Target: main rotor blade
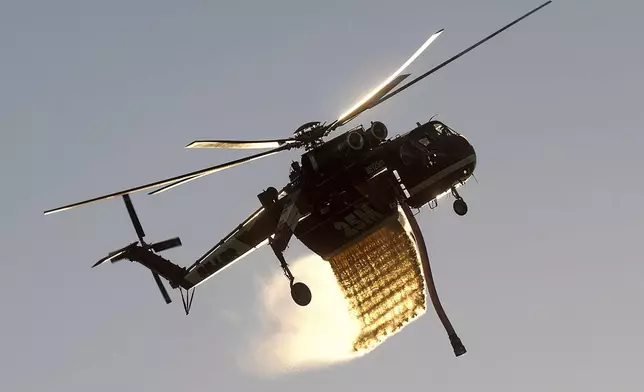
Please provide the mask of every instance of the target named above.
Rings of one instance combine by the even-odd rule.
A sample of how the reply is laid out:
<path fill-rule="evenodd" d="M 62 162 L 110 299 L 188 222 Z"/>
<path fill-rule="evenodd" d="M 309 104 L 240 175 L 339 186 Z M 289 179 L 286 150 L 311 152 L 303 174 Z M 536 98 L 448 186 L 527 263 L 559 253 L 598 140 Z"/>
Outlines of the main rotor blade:
<path fill-rule="evenodd" d="M 170 184 L 165 190 L 199 177 L 229 168 L 254 160 L 272 155 L 281 151 L 292 148 L 291 144 L 287 144 L 275 149 L 242 158 L 189 173 L 163 180 L 101 196 L 49 210 L 44 212 L 45 215 L 51 214 L 98 201 L 112 198 L 123 195 Z"/>
<path fill-rule="evenodd" d="M 428 76 L 434 73 L 445 66 L 479 46 L 491 39 L 497 35 L 523 20 L 551 3 L 553 1 L 548 1 L 517 19 L 491 34 L 464 50 L 425 73 L 404 85 L 387 95 L 375 101 L 371 106 L 364 109 L 363 111 L 376 106 L 406 89 Z"/>
<path fill-rule="evenodd" d="M 227 140 L 197 140 L 190 143 L 184 148 L 218 148 L 237 149 L 276 148 L 285 144 L 297 142 L 295 139 L 287 139 L 263 140 L 249 141 Z"/>
<path fill-rule="evenodd" d="M 428 38 L 425 42 L 402 66 L 377 87 L 359 101 L 352 107 L 341 115 L 337 120 L 338 123 L 345 119 L 354 115 L 354 113 L 363 111 L 365 106 L 369 106 L 368 104 L 371 99 L 384 89 L 389 86 L 391 82 L 395 81 L 398 76 L 418 57 L 419 57 L 430 44 L 442 34 L 443 29 L 441 29 Z M 390 89 L 394 87 L 396 86 L 391 86 Z"/>
<path fill-rule="evenodd" d="M 378 91 L 366 101 L 356 109 L 351 112 L 345 113 L 346 115 L 329 125 L 327 129 L 331 128 L 334 129 L 350 121 L 367 108 L 371 106 L 372 103 L 381 98 L 386 94 L 392 90 L 408 77 L 411 75 L 409 74 L 403 74 L 396 77 L 384 87 Z"/>
<path fill-rule="evenodd" d="M 183 184 L 230 167 L 268 156 L 292 148 L 289 143 L 278 148 L 261 153 L 246 157 L 236 161 L 229 162 L 226 167 L 221 168 L 217 166 L 201 170 L 201 171 L 191 173 L 175 180 L 169 184 L 149 193 L 149 195 L 155 195 L 166 191 Z"/>

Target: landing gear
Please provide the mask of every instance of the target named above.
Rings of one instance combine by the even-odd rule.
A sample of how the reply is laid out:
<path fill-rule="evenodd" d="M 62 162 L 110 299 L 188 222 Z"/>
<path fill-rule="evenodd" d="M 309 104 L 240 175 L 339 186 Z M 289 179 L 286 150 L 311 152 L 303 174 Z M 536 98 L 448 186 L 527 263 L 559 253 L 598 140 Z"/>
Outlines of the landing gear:
<path fill-rule="evenodd" d="M 274 253 L 278 259 L 281 267 L 285 275 L 289 281 L 291 296 L 296 304 L 300 306 L 307 306 L 311 301 L 312 296 L 310 290 L 307 285 L 301 282 L 296 282 L 285 260 L 283 252 L 286 248 L 289 241 L 293 234 L 301 215 L 296 206 L 296 201 L 299 196 L 299 191 L 288 195 L 284 200 L 281 206 L 281 211 L 279 220 L 273 236 L 269 238 L 269 243 Z M 275 188 L 269 188 L 258 196 L 264 207 L 270 210 L 277 207 L 278 193 Z"/>
<path fill-rule="evenodd" d="M 468 210 L 468 207 L 466 203 L 463 199 L 458 199 L 454 201 L 453 206 L 454 211 L 460 216 L 462 216 L 466 214 Z"/>
<path fill-rule="evenodd" d="M 456 199 L 453 204 L 453 208 L 456 214 L 460 216 L 464 216 L 468 211 L 468 207 L 466 203 L 460 196 L 454 187 L 453 189 L 452 187 L 452 193 L 453 195 Z"/>
<path fill-rule="evenodd" d="M 285 275 L 289 281 L 290 286 L 291 296 L 295 303 L 300 306 L 307 306 L 311 302 L 312 296 L 311 292 L 308 286 L 301 282 L 295 282 L 295 279 L 290 270 L 286 262 L 282 252 L 277 249 L 273 240 L 268 240 L 275 254 L 280 262 L 280 265 Z"/>
<path fill-rule="evenodd" d="M 307 306 L 311 302 L 312 296 L 311 292 L 307 285 L 301 282 L 298 282 L 291 285 L 291 295 L 295 303 L 300 306 Z"/>

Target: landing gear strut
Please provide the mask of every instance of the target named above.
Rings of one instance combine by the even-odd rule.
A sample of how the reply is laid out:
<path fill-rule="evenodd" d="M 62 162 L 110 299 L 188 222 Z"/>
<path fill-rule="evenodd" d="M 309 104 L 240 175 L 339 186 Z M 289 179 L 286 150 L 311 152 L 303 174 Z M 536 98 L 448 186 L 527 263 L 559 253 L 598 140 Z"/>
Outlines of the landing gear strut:
<path fill-rule="evenodd" d="M 307 285 L 301 282 L 295 282 L 295 279 L 290 270 L 286 262 L 282 252 L 277 249 L 273 240 L 268 240 L 275 254 L 280 262 L 280 265 L 283 270 L 285 275 L 289 281 L 290 286 L 291 296 L 295 303 L 300 306 L 307 306 L 311 302 L 312 296 L 311 292 Z"/>
<path fill-rule="evenodd" d="M 464 216 L 468 211 L 468 207 L 466 203 L 458 193 L 456 190 L 456 188 L 452 188 L 452 193 L 453 195 L 456 199 L 453 204 L 453 208 L 456 214 L 460 216 Z"/>
<path fill-rule="evenodd" d="M 295 303 L 301 306 L 307 306 L 311 301 L 312 297 L 311 292 L 307 285 L 301 282 L 296 282 L 285 260 L 283 253 L 286 248 L 289 241 L 293 234 L 301 216 L 299 211 L 296 206 L 296 201 L 299 196 L 299 191 L 290 194 L 284 199 L 279 207 L 277 204 L 279 195 L 276 189 L 271 187 L 257 196 L 266 210 L 272 211 L 276 208 L 281 208 L 280 217 L 272 239 L 269 236 L 269 243 L 279 261 L 285 275 L 289 281 L 291 295 Z"/>

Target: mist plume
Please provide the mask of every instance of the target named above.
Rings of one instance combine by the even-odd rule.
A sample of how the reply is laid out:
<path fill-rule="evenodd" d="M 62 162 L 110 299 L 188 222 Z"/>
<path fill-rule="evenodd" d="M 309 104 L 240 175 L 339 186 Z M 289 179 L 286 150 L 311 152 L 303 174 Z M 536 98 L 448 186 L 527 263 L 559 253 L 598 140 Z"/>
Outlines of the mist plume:
<path fill-rule="evenodd" d="M 357 319 L 351 315 L 348 304 L 340 288 L 329 263 L 314 254 L 301 257 L 290 263 L 290 267 L 297 281 L 305 282 L 312 291 L 312 301 L 307 307 L 301 307 L 295 304 L 291 298 L 287 280 L 279 269 L 261 288 L 259 310 L 260 330 L 250 339 L 245 362 L 254 372 L 269 376 L 327 366 L 347 361 L 360 356 L 353 349 L 354 342 L 360 332 L 361 325 Z"/>
<path fill-rule="evenodd" d="M 283 275 L 276 273 L 263 288 L 260 297 L 259 319 L 263 322 L 263 329 L 252 342 L 250 358 L 254 369 L 273 374 L 288 371 L 296 371 L 343 362 L 367 353 L 401 330 L 406 325 L 424 313 L 426 309 L 425 288 L 419 252 L 408 221 L 400 210 L 398 215 L 386 220 L 377 229 L 330 258 L 328 262 L 315 255 L 299 258 L 292 265 L 293 274 L 309 286 L 313 294 L 312 302 L 307 307 L 298 307 L 292 300 Z"/>

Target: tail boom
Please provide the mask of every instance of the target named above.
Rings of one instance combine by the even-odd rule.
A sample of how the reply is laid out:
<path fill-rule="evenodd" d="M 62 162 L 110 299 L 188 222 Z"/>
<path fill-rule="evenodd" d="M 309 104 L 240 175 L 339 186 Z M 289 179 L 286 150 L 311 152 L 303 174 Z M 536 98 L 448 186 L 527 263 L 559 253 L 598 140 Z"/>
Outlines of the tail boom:
<path fill-rule="evenodd" d="M 192 284 L 185 279 L 187 269 L 179 266 L 153 252 L 138 245 L 134 245 L 124 253 L 122 257 L 131 261 L 137 262 L 167 280 L 172 288 L 181 288 L 188 290 L 194 287 Z"/>

